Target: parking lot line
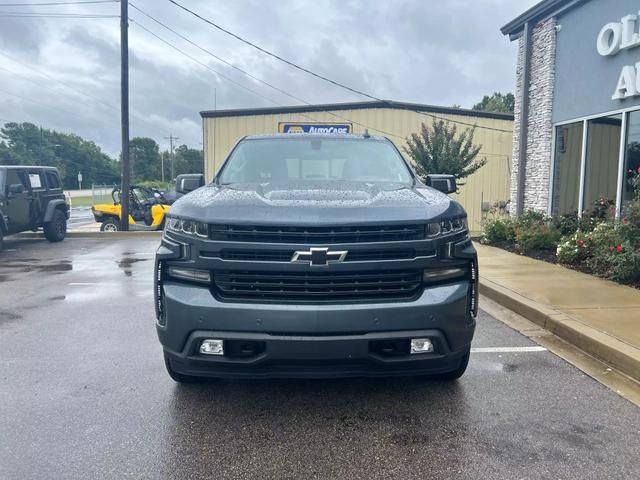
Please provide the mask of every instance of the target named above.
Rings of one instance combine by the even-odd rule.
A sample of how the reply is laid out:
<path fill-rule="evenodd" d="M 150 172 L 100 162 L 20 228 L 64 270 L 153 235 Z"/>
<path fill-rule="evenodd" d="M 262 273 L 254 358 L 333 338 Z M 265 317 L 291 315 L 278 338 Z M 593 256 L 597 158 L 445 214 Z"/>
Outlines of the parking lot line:
<path fill-rule="evenodd" d="M 540 352 L 547 351 L 547 349 L 543 347 L 539 346 L 527 346 L 523 347 L 484 347 L 472 348 L 471 351 L 473 353 L 499 353 L 522 352 Z"/>

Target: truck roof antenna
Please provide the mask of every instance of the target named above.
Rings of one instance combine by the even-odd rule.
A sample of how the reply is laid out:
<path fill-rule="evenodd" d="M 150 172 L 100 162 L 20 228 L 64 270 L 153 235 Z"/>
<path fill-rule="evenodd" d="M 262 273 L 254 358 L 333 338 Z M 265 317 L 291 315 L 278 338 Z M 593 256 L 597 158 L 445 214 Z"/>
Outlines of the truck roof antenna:
<path fill-rule="evenodd" d="M 368 129 L 365 129 L 365 131 L 363 135 L 363 138 L 370 138 L 371 136 L 368 131 Z"/>

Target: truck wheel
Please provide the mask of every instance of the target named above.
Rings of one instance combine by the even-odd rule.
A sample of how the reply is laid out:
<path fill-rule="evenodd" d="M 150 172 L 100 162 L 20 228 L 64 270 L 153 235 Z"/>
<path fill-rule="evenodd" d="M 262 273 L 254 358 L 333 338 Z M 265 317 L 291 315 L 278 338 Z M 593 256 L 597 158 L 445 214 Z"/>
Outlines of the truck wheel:
<path fill-rule="evenodd" d="M 168 374 L 175 382 L 180 383 L 199 383 L 205 381 L 205 378 L 196 376 L 186 375 L 176 372 L 171 368 L 170 361 L 168 356 L 165 352 L 164 357 L 165 366 Z"/>
<path fill-rule="evenodd" d="M 118 220 L 114 218 L 106 218 L 102 223 L 100 229 L 101 232 L 116 232 L 120 230 L 120 225 Z"/>
<path fill-rule="evenodd" d="M 46 239 L 50 242 L 58 242 L 62 241 L 65 237 L 67 228 L 66 216 L 60 209 L 56 209 L 53 214 L 52 218 L 50 222 L 45 223 L 43 228 Z"/>
<path fill-rule="evenodd" d="M 3 232 L 1 226 L 0 228 L 0 251 L 2 251 L 3 245 Z"/>
<path fill-rule="evenodd" d="M 459 379 L 465 372 L 467 368 L 469 362 L 470 356 L 470 348 L 465 355 L 460 361 L 459 366 L 455 370 L 437 375 L 433 378 L 440 380 L 447 381 L 453 381 Z"/>

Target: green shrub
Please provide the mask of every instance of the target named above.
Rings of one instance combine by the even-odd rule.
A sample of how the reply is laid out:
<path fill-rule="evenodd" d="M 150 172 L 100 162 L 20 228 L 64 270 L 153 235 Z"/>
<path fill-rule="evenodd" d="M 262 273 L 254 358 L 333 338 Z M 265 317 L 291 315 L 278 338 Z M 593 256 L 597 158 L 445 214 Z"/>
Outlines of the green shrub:
<path fill-rule="evenodd" d="M 511 243 L 515 242 L 515 222 L 509 217 L 505 217 L 503 218 L 497 218 L 490 221 L 485 224 L 481 240 L 481 242 L 486 244 Z"/>
<path fill-rule="evenodd" d="M 561 235 L 559 231 L 549 222 L 547 223 L 534 223 L 527 225 L 519 224 L 516 228 L 516 236 L 515 238 L 518 249 L 524 252 L 532 250 L 554 250 L 557 248 Z"/>

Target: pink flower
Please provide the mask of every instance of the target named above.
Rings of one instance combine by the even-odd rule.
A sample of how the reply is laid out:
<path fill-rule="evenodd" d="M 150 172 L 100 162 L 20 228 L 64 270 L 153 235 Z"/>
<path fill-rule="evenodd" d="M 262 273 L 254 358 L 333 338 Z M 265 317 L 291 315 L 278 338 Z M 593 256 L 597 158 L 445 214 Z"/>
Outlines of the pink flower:
<path fill-rule="evenodd" d="M 616 251 L 620 253 L 621 251 L 622 253 L 623 249 L 622 245 L 618 245 L 616 248 Z"/>
<path fill-rule="evenodd" d="M 628 172 L 626 173 L 633 173 L 633 170 L 632 169 L 628 169 Z"/>
<path fill-rule="evenodd" d="M 637 172 L 638 173 L 640 174 L 640 167 L 638 167 Z"/>
<path fill-rule="evenodd" d="M 585 243 L 585 241 L 581 239 L 580 238 L 577 242 L 577 245 L 580 247 L 584 247 Z"/>
<path fill-rule="evenodd" d="M 626 225 L 627 225 L 629 221 L 628 220 L 627 218 L 623 218 L 622 221 L 623 224 Z"/>

